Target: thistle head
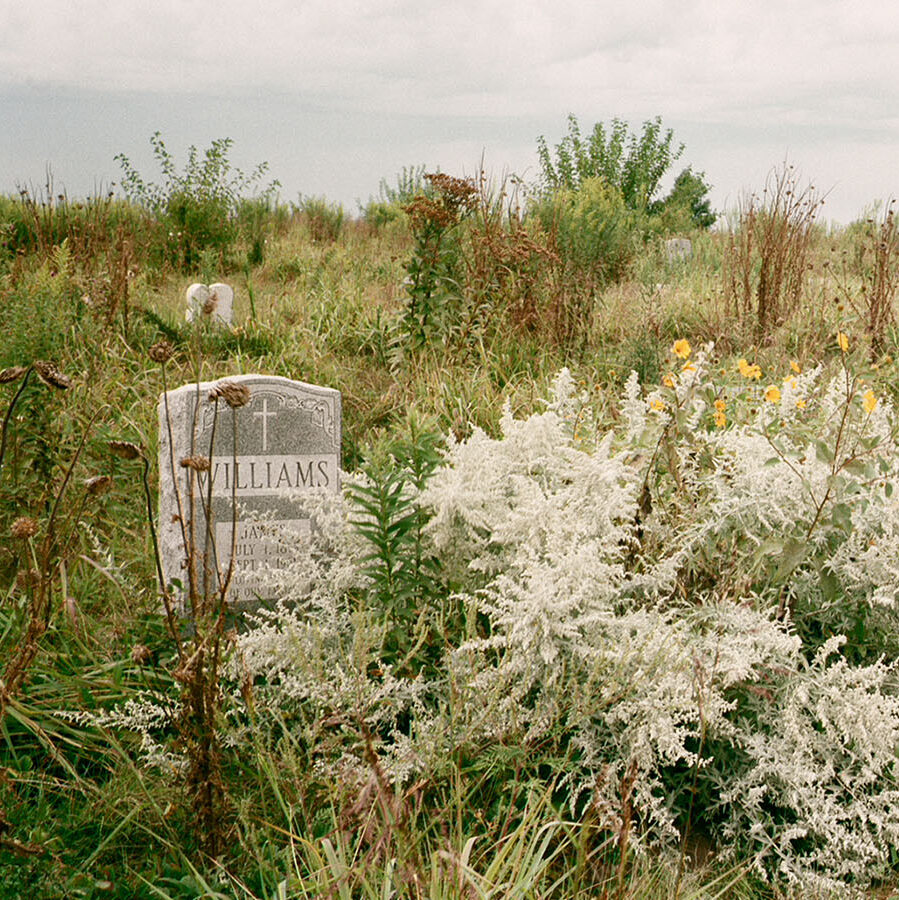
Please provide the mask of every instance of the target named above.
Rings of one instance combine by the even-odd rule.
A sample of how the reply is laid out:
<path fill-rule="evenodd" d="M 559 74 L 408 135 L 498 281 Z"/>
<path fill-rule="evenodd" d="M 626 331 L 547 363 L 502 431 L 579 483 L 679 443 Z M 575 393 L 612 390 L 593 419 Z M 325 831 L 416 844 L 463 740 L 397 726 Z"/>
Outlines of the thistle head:
<path fill-rule="evenodd" d="M 250 401 L 250 390 L 245 385 L 230 381 L 221 381 L 209 393 L 208 398 L 212 403 L 220 399 L 224 401 L 230 408 L 235 409 L 245 406 Z"/>

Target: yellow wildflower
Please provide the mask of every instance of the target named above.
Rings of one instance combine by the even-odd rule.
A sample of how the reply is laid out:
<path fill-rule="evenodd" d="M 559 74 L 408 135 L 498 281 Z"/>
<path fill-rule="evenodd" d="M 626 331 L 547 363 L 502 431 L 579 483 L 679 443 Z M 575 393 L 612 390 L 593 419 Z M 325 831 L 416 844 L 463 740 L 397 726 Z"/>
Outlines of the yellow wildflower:
<path fill-rule="evenodd" d="M 662 380 L 663 385 L 669 388 L 674 388 L 676 384 L 676 375 L 670 372 L 666 373 Z"/>
<path fill-rule="evenodd" d="M 664 411 L 665 407 L 665 403 L 659 398 L 654 398 L 650 403 L 650 408 L 655 411 L 659 412 Z"/>
<path fill-rule="evenodd" d="M 848 352 L 849 347 L 849 343 L 848 336 L 840 330 L 837 335 L 837 342 L 840 349 L 843 353 Z"/>
<path fill-rule="evenodd" d="M 801 373 L 801 368 L 798 362 L 794 360 L 790 360 L 790 367 L 794 373 L 799 374 Z"/>
<path fill-rule="evenodd" d="M 727 421 L 726 416 L 724 412 L 720 410 L 716 410 L 714 416 L 714 420 L 716 427 L 721 428 L 725 427 Z"/>
<path fill-rule="evenodd" d="M 795 377 L 790 374 L 783 379 L 783 383 L 795 389 L 797 383 Z"/>
<path fill-rule="evenodd" d="M 682 359 L 688 359 L 692 351 L 690 344 L 686 339 L 677 339 L 674 343 L 671 349 L 675 355 Z"/>
<path fill-rule="evenodd" d="M 863 396 L 863 409 L 868 414 L 872 414 L 878 403 L 878 399 L 873 390 L 869 389 Z"/>
<path fill-rule="evenodd" d="M 685 363 L 681 370 L 683 372 L 696 372 L 696 367 L 693 363 L 688 361 L 689 362 Z"/>
<path fill-rule="evenodd" d="M 740 373 L 744 378 L 757 380 L 761 378 L 762 373 L 760 367 L 756 364 L 749 364 L 745 358 L 741 358 L 738 362 L 738 369 Z"/>
<path fill-rule="evenodd" d="M 726 408 L 726 400 L 719 398 L 714 401 L 714 405 L 715 409 L 719 412 L 724 412 Z"/>
<path fill-rule="evenodd" d="M 800 398 L 796 400 L 796 407 L 799 409 L 804 409 L 807 407 L 807 403 L 805 399 Z"/>
<path fill-rule="evenodd" d="M 779 403 L 781 399 L 781 393 L 779 388 L 774 385 L 769 385 L 765 391 L 764 397 L 767 402 L 772 403 Z"/>

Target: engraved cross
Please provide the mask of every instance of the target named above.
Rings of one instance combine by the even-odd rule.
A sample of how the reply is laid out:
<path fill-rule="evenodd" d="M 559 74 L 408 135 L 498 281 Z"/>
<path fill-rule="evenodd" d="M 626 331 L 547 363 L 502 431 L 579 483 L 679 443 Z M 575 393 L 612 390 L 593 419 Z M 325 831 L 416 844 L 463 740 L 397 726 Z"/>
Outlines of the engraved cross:
<path fill-rule="evenodd" d="M 263 451 L 267 451 L 267 418 L 272 417 L 276 415 L 275 411 L 269 412 L 267 408 L 267 398 L 263 397 L 262 404 L 262 411 L 253 413 L 253 418 L 262 417 L 262 433 Z"/>

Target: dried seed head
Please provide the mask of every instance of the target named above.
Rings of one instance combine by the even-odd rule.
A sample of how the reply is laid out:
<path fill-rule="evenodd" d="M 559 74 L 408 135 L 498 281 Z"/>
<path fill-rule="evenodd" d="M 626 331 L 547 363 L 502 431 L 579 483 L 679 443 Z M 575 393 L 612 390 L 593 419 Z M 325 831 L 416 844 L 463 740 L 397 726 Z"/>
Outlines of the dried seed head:
<path fill-rule="evenodd" d="M 131 654 L 131 658 L 133 662 L 139 665 L 143 665 L 149 662 L 152 657 L 152 652 L 145 644 L 136 644 L 132 649 Z"/>
<path fill-rule="evenodd" d="M 132 442 L 115 440 L 109 440 L 107 444 L 111 452 L 116 456 L 122 459 L 129 460 L 134 460 L 142 457 L 142 453 L 140 447 Z"/>
<path fill-rule="evenodd" d="M 111 476 L 105 475 L 99 475 L 87 478 L 84 482 L 88 495 L 99 495 L 104 493 L 111 487 L 113 480 Z"/>
<path fill-rule="evenodd" d="M 203 305 L 202 310 L 203 315 L 211 316 L 218 304 L 218 296 L 213 292 L 206 300 Z"/>
<path fill-rule="evenodd" d="M 72 382 L 70 378 L 62 373 L 56 366 L 49 362 L 42 360 L 36 360 L 33 364 L 34 370 L 42 382 L 51 387 L 62 390 L 67 390 L 72 386 Z"/>
<path fill-rule="evenodd" d="M 249 402 L 250 396 L 249 388 L 244 385 L 229 381 L 222 381 L 215 386 L 209 394 L 209 401 L 215 401 L 221 399 L 225 401 L 230 408 L 234 409 L 245 406 Z"/>
<path fill-rule="evenodd" d="M 174 347 L 168 340 L 161 340 L 150 347 L 148 354 L 151 360 L 158 363 L 163 364 L 169 360 L 174 353 Z"/>
<path fill-rule="evenodd" d="M 188 468 L 198 472 L 208 472 L 212 466 L 209 458 L 201 455 L 186 456 L 179 461 L 182 468 Z"/>
<path fill-rule="evenodd" d="M 17 572 L 15 580 L 16 586 L 20 591 L 24 591 L 35 588 L 39 584 L 40 578 L 40 574 L 37 569 L 31 568 L 26 569 L 21 569 Z"/>
<path fill-rule="evenodd" d="M 23 516 L 16 519 L 12 524 L 11 529 L 11 533 L 14 538 L 23 539 L 31 538 L 37 534 L 38 530 L 38 524 L 36 520 L 30 517 Z"/>
<path fill-rule="evenodd" d="M 0 384 L 9 383 L 16 381 L 22 377 L 27 371 L 27 367 L 17 366 L 3 369 L 0 373 Z"/>

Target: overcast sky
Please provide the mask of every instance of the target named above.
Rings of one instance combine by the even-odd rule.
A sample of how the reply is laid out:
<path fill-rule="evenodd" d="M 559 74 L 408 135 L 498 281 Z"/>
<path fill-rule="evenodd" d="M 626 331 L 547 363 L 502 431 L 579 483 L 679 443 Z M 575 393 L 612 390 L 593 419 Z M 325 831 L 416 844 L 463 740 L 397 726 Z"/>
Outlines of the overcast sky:
<path fill-rule="evenodd" d="M 422 164 L 457 175 L 474 174 L 483 156 L 487 170 L 537 179 L 536 138 L 543 134 L 552 145 L 564 136 L 568 112 L 576 114 L 584 130 L 617 116 L 639 126 L 657 114 L 687 147 L 678 165 L 705 171 L 717 209 L 732 208 L 745 190 L 760 190 L 770 169 L 787 159 L 828 196 L 823 217 L 848 223 L 873 203 L 899 194 L 899 6 L 889 0 L 796 0 L 576 2 L 569 0 L 376 0 L 258 0 L 254 4 L 217 0 L 0 0 L 0 193 L 43 182 L 49 165 L 57 188 L 80 197 L 119 179 L 115 154 L 124 152 L 147 178 L 157 179 L 148 137 L 158 129 L 180 166 L 191 143 L 203 150 L 219 136 L 234 139 L 231 160 L 246 171 L 265 159 L 285 201 L 322 194 L 354 211 L 405 166 Z"/>

